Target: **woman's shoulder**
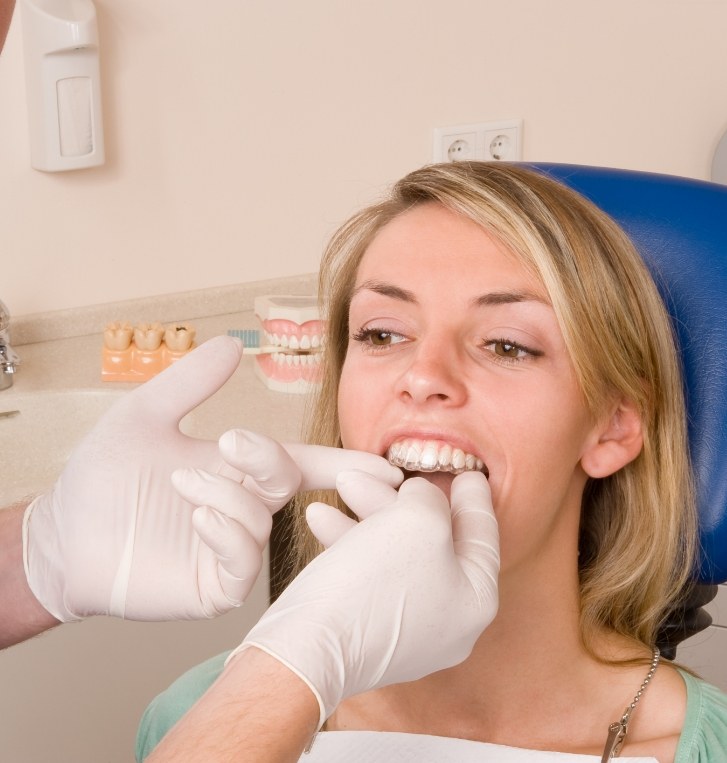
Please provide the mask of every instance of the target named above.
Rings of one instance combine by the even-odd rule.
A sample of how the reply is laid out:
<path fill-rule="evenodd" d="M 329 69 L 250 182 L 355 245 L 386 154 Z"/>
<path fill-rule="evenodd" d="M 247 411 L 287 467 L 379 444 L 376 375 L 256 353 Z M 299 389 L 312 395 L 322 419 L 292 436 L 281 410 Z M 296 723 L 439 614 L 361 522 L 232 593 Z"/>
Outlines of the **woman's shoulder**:
<path fill-rule="evenodd" d="M 190 669 L 176 680 L 165 690 L 154 698 L 145 711 L 141 719 L 136 739 L 136 760 L 140 763 L 147 757 L 170 729 L 211 685 L 221 673 L 229 651 L 209 659 Z"/>
<path fill-rule="evenodd" d="M 679 671 L 687 688 L 687 703 L 685 720 L 674 763 L 708 763 L 719 760 L 727 760 L 727 694 L 718 688 L 684 671 Z"/>

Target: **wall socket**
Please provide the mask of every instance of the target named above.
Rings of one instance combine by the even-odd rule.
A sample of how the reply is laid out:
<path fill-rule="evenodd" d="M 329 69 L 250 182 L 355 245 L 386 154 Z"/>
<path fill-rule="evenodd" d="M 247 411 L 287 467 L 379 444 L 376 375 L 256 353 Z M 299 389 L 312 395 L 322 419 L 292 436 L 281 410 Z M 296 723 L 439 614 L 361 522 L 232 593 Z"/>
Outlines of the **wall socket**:
<path fill-rule="evenodd" d="M 522 119 L 472 124 L 441 128 L 435 128 L 433 143 L 433 159 L 434 163 L 465 161 L 518 161 L 522 159 Z"/>

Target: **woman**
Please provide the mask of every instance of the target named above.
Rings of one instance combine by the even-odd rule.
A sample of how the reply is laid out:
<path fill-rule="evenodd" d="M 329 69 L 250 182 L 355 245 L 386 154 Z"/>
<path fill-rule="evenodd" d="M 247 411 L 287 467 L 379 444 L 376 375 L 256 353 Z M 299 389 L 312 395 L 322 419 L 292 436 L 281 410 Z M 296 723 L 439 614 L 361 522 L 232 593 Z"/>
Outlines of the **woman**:
<path fill-rule="evenodd" d="M 661 762 L 724 759 L 727 734 L 727 697 L 662 661 L 653 646 L 659 624 L 685 589 L 693 562 L 696 532 L 681 383 L 669 320 L 649 274 L 628 239 L 612 221 L 577 194 L 534 172 L 507 165 L 450 164 L 419 169 L 397 183 L 389 199 L 357 215 L 336 234 L 322 261 L 321 294 L 328 311 L 327 375 L 312 418 L 311 440 L 385 455 L 409 476 L 424 476 L 448 495 L 457 471 L 481 471 L 488 477 L 500 542 L 499 611 L 462 663 L 417 679 L 350 696 L 327 713 L 326 731 L 370 730 L 472 740 L 522 750 L 545 750 L 589 756 L 648 756 Z M 207 685 L 192 674 L 148 713 L 141 737 L 151 746 L 163 730 L 163 706 L 187 691 L 196 697 Z M 299 512 L 297 534 L 299 570 L 321 550 Z"/>

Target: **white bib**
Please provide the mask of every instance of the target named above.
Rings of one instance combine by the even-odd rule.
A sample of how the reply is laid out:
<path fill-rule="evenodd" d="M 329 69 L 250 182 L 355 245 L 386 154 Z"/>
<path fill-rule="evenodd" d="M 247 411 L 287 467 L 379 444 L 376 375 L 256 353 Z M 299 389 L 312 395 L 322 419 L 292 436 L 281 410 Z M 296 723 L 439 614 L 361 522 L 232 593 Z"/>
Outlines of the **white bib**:
<path fill-rule="evenodd" d="M 309 752 L 301 755 L 300 763 L 411 763 L 601 763 L 601 757 L 597 756 L 529 750 L 460 739 L 393 732 L 357 731 L 338 731 L 334 732 L 321 732 L 317 735 Z M 619 763 L 658 763 L 654 757 L 619 757 Z"/>

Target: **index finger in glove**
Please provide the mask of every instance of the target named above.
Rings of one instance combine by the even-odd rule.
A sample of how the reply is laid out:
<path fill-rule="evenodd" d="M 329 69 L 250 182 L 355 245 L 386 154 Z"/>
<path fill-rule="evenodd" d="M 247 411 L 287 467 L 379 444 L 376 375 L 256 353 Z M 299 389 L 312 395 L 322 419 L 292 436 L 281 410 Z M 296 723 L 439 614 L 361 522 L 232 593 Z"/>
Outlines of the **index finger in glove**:
<path fill-rule="evenodd" d="M 195 510 L 192 516 L 193 525 L 204 544 L 209 548 L 211 554 L 200 553 L 198 561 L 198 580 L 201 600 L 208 616 L 225 612 L 232 606 L 239 606 L 245 599 L 255 583 L 263 564 L 263 554 L 258 542 L 247 531 L 244 526 L 212 508 L 204 506 Z"/>
<path fill-rule="evenodd" d="M 172 475 L 172 482 L 180 495 L 195 506 L 208 506 L 242 526 L 254 538 L 260 549 L 264 548 L 269 538 L 272 525 L 272 517 L 270 513 L 258 498 L 250 493 L 241 485 L 225 477 L 208 473 L 200 469 L 178 469 Z"/>
<path fill-rule="evenodd" d="M 127 398 L 134 401 L 134 407 L 143 407 L 148 416 L 164 422 L 176 425 L 184 416 L 199 405 L 222 387 L 238 367 L 242 352 L 242 345 L 239 340 L 228 336 L 218 336 L 204 343 L 153 378 L 129 394 Z"/>
<path fill-rule="evenodd" d="M 394 487 L 400 485 L 403 479 L 403 474 L 399 468 L 392 465 L 381 456 L 367 452 L 315 445 L 293 443 L 283 445 L 300 469 L 302 477 L 300 489 L 304 491 L 322 489 L 333 489 L 336 485 L 337 476 L 344 471 L 356 470 L 366 472 Z"/>
<path fill-rule="evenodd" d="M 306 510 L 306 519 L 311 531 L 324 547 L 328 548 L 358 523 L 336 508 L 322 503 L 317 502 L 309 505 Z"/>
<path fill-rule="evenodd" d="M 471 582 L 481 595 L 491 599 L 497 593 L 497 577 L 499 569 L 499 536 L 496 518 L 493 510 L 489 485 L 484 475 L 476 472 L 466 472 L 456 477 L 451 488 L 452 529 L 455 551 L 462 562 L 466 561 L 464 568 Z"/>
<path fill-rule="evenodd" d="M 302 479 L 300 469 L 284 447 L 271 438 L 247 430 L 235 429 L 224 433 L 220 438 L 219 445 L 220 452 L 226 462 L 245 475 L 243 485 L 261 500 L 273 513 L 283 507 L 298 490 Z"/>
<path fill-rule="evenodd" d="M 398 495 L 396 489 L 389 484 L 368 473 L 357 470 L 340 472 L 336 481 L 336 487 L 341 497 L 346 504 L 359 518 L 363 519 L 375 513 L 379 510 L 393 505 L 396 501 Z"/>
<path fill-rule="evenodd" d="M 438 527 L 440 538 L 451 540 L 453 531 L 449 501 L 443 491 L 438 487 L 422 477 L 413 477 L 404 481 L 398 493 L 397 502 L 400 507 L 406 507 L 420 514 L 422 519 L 426 518 L 431 532 Z"/>
<path fill-rule="evenodd" d="M 492 505 L 490 487 L 485 476 L 478 472 L 466 472 L 459 475 L 453 480 L 451 488 L 451 505 L 454 541 L 463 541 L 469 538 L 478 538 L 491 535 L 497 536 L 497 523 Z"/>
<path fill-rule="evenodd" d="M 350 509 L 362 520 L 381 510 L 396 504 L 398 494 L 395 488 L 366 472 L 353 470 L 340 472 L 336 481 L 336 487 L 341 497 Z M 338 509 L 321 503 L 313 503 L 306 508 L 306 517 L 310 529 L 324 547 L 328 548 L 358 523 Z"/>

